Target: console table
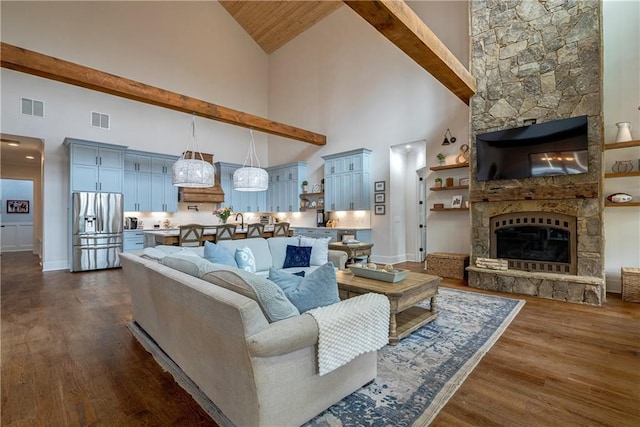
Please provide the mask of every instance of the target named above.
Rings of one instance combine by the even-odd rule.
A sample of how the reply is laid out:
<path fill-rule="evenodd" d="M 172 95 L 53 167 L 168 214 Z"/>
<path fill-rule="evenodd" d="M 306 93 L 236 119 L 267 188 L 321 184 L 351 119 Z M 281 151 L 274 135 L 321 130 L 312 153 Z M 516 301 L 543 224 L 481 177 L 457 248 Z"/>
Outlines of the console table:
<path fill-rule="evenodd" d="M 329 243 L 328 248 L 334 250 L 338 250 L 346 252 L 349 260 L 355 259 L 356 257 L 365 256 L 367 257 L 367 262 L 370 262 L 371 250 L 374 243 L 368 243 L 346 244 L 339 242 L 335 242 L 333 243 Z"/>

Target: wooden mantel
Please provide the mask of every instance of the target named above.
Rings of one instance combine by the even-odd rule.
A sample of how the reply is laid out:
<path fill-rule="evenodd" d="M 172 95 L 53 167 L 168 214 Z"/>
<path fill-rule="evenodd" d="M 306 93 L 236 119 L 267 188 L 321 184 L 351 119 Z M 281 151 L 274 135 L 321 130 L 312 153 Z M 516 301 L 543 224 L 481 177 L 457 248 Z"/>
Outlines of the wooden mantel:
<path fill-rule="evenodd" d="M 5 43 L 0 41 L 1 48 L 0 57 L 1 67 L 14 70 L 129 99 L 222 122 L 255 130 L 320 146 L 326 145 L 326 136 L 225 107 L 118 76 Z"/>
<path fill-rule="evenodd" d="M 432 75 L 459 98 L 468 105 L 471 97 L 476 93 L 476 80 L 471 74 L 404 1 L 392 0 L 343 0 L 347 5 L 411 58 Z"/>

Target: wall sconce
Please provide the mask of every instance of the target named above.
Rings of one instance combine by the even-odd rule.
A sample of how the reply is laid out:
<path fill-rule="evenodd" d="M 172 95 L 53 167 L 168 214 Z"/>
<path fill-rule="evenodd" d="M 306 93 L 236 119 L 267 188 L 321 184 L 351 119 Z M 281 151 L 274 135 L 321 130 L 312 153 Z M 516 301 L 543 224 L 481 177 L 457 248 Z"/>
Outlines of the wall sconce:
<path fill-rule="evenodd" d="M 449 129 L 446 129 L 444 140 L 441 145 L 446 146 L 456 142 L 457 138 L 453 137 Z M 449 136 L 449 138 L 447 138 L 447 133 Z"/>

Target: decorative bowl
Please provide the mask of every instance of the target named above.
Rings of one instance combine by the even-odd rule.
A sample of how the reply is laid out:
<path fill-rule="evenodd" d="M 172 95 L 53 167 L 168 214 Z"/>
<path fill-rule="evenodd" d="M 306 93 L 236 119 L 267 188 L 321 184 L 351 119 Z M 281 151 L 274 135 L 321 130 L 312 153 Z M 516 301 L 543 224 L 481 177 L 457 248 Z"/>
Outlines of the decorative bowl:
<path fill-rule="evenodd" d="M 362 277 L 388 282 L 394 283 L 403 280 L 406 276 L 410 270 L 398 270 L 395 272 L 391 272 L 385 271 L 381 269 L 374 270 L 366 268 L 362 268 L 351 265 L 349 268 L 352 273 L 356 276 Z"/>

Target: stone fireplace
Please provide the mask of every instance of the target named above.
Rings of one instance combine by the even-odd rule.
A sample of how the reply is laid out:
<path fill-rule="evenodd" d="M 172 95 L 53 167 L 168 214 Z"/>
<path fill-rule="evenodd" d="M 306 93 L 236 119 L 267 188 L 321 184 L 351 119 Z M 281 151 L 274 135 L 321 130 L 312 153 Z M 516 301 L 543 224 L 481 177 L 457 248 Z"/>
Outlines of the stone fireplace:
<path fill-rule="evenodd" d="M 485 289 L 530 295 L 572 302 L 600 305 L 605 298 L 602 178 L 602 131 L 600 2 L 565 0 L 518 0 L 507 2 L 496 0 L 471 0 L 470 7 L 472 46 L 471 70 L 477 81 L 478 91 L 471 101 L 471 127 L 470 188 L 472 235 L 469 286 Z M 523 126 L 525 120 L 535 119 L 539 123 L 581 115 L 588 115 L 588 172 L 584 174 L 503 180 L 477 181 L 476 134 Z M 508 271 L 492 270 L 475 267 L 476 258 L 504 258 L 509 260 Z"/>

